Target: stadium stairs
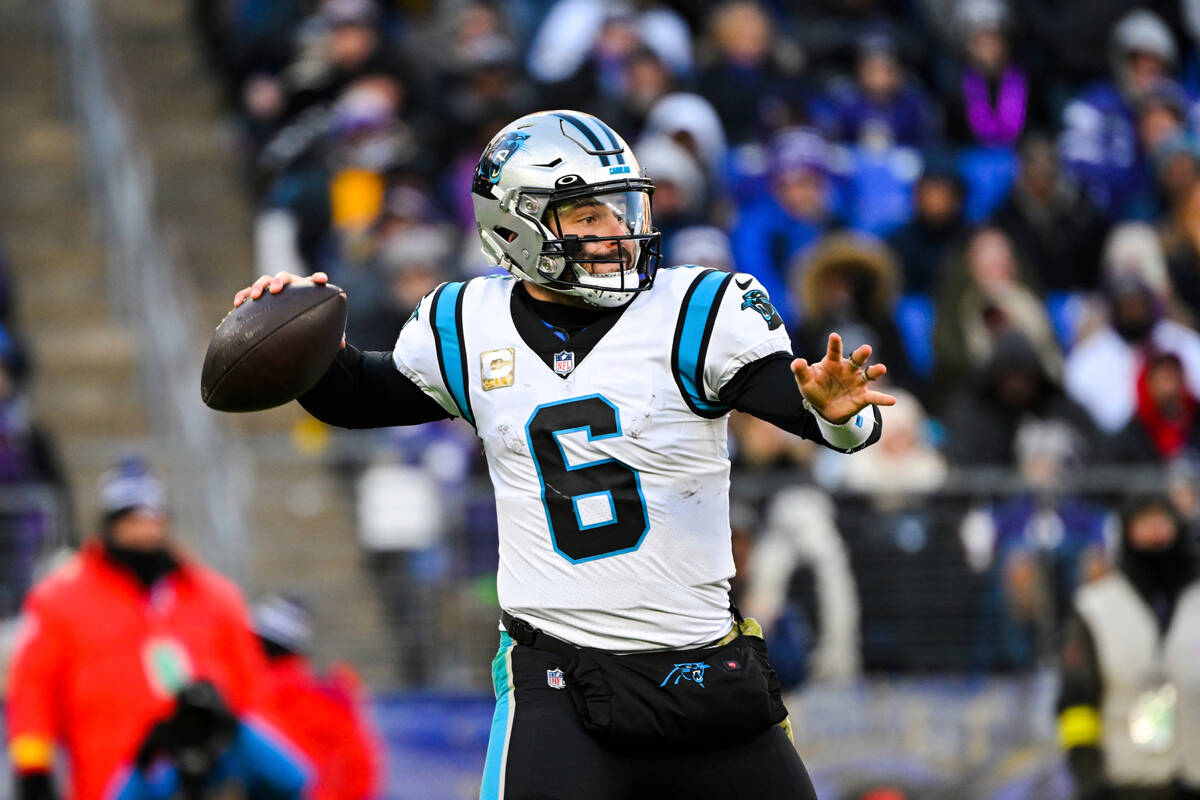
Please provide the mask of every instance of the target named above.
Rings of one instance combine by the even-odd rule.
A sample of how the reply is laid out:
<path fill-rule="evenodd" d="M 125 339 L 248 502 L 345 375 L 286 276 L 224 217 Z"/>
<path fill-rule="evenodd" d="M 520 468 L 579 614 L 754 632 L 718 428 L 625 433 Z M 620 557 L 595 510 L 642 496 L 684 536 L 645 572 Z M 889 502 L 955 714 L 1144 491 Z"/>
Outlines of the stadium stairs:
<path fill-rule="evenodd" d="M 154 412 L 140 388 L 138 341 L 99 298 L 109 295 L 105 253 L 88 206 L 80 132 L 71 114 L 68 79 L 48 8 L 21 0 L 0 0 L 0 65 L 21 80 L 0 82 L 0 223 L 20 295 L 21 322 L 33 343 L 37 365 L 35 412 L 56 435 L 75 486 L 80 521 L 94 520 L 94 476 L 103 465 L 97 452 L 118 452 L 122 441 L 154 441 Z M 95 10 L 118 98 L 131 113 L 132 136 L 153 164 L 154 219 L 177 263 L 200 328 L 193 333 L 197 353 L 228 308 L 234 292 L 253 278 L 249 202 L 237 178 L 231 143 L 231 122 L 222 107 L 217 81 L 208 71 L 188 25 L 189 4 L 141 0 L 95 0 Z M 354 531 L 351 499 L 327 467 L 320 433 L 306 437 L 311 447 L 297 447 L 296 427 L 305 416 L 296 406 L 242 417 L 221 414 L 219 424 L 251 459 L 252 499 L 247 527 L 254 539 L 244 549 L 253 563 L 241 572 L 248 595 L 284 590 L 306 594 L 315 612 L 315 655 L 319 663 L 338 658 L 353 663 L 371 686 L 392 686 L 390 636 L 375 593 L 366 579 Z M 188 453 L 167 454 L 166 472 L 187 472 Z M 172 478 L 172 494 L 188 490 Z M 183 531 L 193 541 L 204 532 Z"/>

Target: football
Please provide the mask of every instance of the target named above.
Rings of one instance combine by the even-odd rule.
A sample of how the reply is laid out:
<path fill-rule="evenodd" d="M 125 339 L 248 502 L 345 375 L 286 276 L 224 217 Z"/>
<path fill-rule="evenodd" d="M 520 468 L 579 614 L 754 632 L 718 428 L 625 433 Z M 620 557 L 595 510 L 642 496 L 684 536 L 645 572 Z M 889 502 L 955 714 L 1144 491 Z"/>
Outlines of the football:
<path fill-rule="evenodd" d="M 218 326 L 208 346 L 201 373 L 201 395 L 204 403 L 215 410 L 231 412 L 258 411 L 287 403 L 310 389 L 327 370 L 337 355 L 347 319 L 347 297 L 341 289 L 331 284 L 317 284 L 310 281 L 295 281 L 276 294 L 264 292 L 258 300 L 247 300 L 229 312 Z"/>

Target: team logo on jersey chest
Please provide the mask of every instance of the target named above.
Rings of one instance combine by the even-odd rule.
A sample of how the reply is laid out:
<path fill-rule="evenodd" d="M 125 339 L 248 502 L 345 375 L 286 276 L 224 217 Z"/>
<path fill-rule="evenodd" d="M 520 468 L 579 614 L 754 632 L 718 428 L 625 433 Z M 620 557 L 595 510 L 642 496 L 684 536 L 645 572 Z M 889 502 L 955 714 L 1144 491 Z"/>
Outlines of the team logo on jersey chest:
<path fill-rule="evenodd" d="M 561 351 L 554 354 L 554 359 L 553 363 L 555 373 L 565 376 L 571 373 L 575 367 L 575 359 L 573 351 Z"/>
<path fill-rule="evenodd" d="M 480 356 L 481 364 L 481 384 L 484 391 L 513 385 L 515 377 L 515 348 L 510 347 L 483 351 Z"/>

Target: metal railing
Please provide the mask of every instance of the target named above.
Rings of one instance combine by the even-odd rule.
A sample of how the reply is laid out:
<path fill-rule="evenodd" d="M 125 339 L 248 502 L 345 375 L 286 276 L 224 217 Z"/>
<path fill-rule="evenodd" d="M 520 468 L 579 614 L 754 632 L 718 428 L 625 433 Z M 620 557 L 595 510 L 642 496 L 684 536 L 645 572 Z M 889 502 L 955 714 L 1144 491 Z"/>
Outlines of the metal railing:
<path fill-rule="evenodd" d="M 196 389 L 199 361 L 192 332 L 198 330 L 186 276 L 160 231 L 154 212 L 155 175 L 152 163 L 137 142 L 131 115 L 118 99 L 111 60 L 103 52 L 92 0 L 56 0 L 57 19 L 66 54 L 74 107 L 82 128 L 92 205 L 104 229 L 107 254 L 110 305 L 114 313 L 132 327 L 140 347 L 141 386 L 153 432 L 163 440 L 165 449 L 182 451 L 197 468 L 189 493 L 200 497 L 188 526 L 208 533 L 211 544 L 203 553 L 225 572 L 243 579 L 248 561 L 246 523 L 249 489 L 242 451 L 230 443 L 199 401 Z"/>

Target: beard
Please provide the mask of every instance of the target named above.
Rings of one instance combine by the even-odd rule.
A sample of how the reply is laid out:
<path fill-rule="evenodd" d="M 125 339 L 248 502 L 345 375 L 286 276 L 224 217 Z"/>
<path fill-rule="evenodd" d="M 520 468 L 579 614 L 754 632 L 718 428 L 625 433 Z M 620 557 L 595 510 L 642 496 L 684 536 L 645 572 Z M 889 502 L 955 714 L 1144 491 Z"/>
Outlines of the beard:
<path fill-rule="evenodd" d="M 624 246 L 625 242 L 620 242 L 617 252 L 611 252 L 600 254 L 584 254 L 585 258 L 576 262 L 584 271 L 592 275 L 601 275 L 632 271 L 635 266 L 635 256 L 631 249 Z M 596 268 L 608 264 L 618 264 L 618 269 L 600 273 Z"/>

